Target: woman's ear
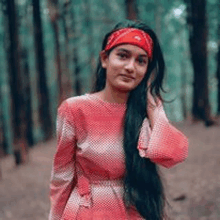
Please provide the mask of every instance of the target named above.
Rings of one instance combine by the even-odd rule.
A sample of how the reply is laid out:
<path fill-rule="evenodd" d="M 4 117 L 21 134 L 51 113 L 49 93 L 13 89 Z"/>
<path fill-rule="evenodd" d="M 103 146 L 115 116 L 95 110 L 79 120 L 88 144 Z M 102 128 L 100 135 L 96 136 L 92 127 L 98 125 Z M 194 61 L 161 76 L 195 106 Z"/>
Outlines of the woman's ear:
<path fill-rule="evenodd" d="M 102 66 L 102 67 L 106 69 L 107 68 L 108 60 L 108 56 L 104 50 L 100 52 L 100 58 Z"/>

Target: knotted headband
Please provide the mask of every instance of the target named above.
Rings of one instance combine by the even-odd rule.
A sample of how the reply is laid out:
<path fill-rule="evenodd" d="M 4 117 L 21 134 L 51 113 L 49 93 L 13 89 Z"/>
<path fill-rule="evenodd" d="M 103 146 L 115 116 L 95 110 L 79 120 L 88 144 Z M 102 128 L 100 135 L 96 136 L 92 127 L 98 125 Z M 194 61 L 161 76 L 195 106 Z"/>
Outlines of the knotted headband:
<path fill-rule="evenodd" d="M 122 28 L 124 29 L 120 29 L 112 33 L 108 39 L 107 46 L 106 44 L 105 51 L 107 51 L 116 46 L 123 44 L 131 44 L 139 47 L 145 50 L 147 53 L 149 59 L 152 59 L 153 47 L 153 41 L 149 35 L 145 32 L 139 29 L 133 28 Z"/>

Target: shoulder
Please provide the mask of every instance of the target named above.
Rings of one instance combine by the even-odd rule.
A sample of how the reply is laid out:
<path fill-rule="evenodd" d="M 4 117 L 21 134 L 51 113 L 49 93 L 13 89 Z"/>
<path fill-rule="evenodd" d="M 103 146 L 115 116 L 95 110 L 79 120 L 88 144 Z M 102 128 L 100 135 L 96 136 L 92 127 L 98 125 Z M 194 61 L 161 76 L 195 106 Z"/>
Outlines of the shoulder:
<path fill-rule="evenodd" d="M 83 94 L 83 95 L 71 97 L 63 101 L 58 108 L 58 111 L 63 110 L 73 112 L 79 111 L 77 110 L 81 109 L 88 109 L 89 106 L 93 106 L 95 104 L 95 100 L 92 94 Z"/>
<path fill-rule="evenodd" d="M 88 105 L 89 101 L 90 102 L 88 93 L 83 95 L 77 96 L 68 98 L 65 100 L 58 106 L 57 113 L 58 118 L 64 119 L 71 121 L 75 121 L 75 118 L 78 118 L 79 112 L 83 109 L 85 109 L 85 107 L 82 107 Z"/>
<path fill-rule="evenodd" d="M 64 99 L 64 103 L 66 103 L 70 106 L 68 107 L 73 107 L 74 105 L 78 105 L 89 101 L 89 94 L 83 94 L 83 95 L 71 97 L 65 100 Z"/>

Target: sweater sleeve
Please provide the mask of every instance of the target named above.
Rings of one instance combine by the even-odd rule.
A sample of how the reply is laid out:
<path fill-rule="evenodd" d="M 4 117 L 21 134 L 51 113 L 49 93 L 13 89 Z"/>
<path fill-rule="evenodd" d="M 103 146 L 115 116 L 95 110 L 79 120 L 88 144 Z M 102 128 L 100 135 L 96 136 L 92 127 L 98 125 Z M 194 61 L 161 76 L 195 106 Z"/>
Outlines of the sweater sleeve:
<path fill-rule="evenodd" d="M 72 190 L 73 190 L 75 177 L 75 160 L 74 160 L 76 145 L 76 140 L 74 127 L 74 123 L 72 114 L 69 109 L 67 101 L 64 101 L 58 109 L 57 120 L 57 147 L 53 162 L 50 184 L 50 197 L 51 207 L 49 216 L 49 220 L 59 220 L 61 219 L 67 202 Z"/>
<path fill-rule="evenodd" d="M 138 144 L 138 148 L 140 156 L 148 158 L 153 162 L 163 166 L 169 168 L 173 166 L 178 163 L 183 162 L 187 158 L 188 152 L 188 140 L 186 136 L 172 125 L 169 122 L 167 118 L 162 104 L 160 104 L 154 111 L 154 115 L 153 115 L 155 123 L 153 129 L 150 128 L 149 122 L 147 118 L 143 121 L 142 127 L 140 133 Z"/>

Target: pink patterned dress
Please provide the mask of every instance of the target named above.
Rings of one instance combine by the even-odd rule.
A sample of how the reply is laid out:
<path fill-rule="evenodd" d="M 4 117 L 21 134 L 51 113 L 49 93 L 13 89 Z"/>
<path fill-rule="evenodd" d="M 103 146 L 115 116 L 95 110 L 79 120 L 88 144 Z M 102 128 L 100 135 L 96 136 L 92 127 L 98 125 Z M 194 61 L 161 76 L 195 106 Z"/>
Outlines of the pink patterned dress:
<path fill-rule="evenodd" d="M 95 94 L 86 94 L 81 96 L 70 98 L 63 102 L 58 110 L 57 127 L 57 137 L 58 141 L 57 150 L 54 158 L 50 188 L 51 209 L 50 211 L 49 220 L 130 220 L 144 219 L 139 214 L 134 207 L 126 208 L 123 199 L 123 184 L 122 180 L 125 173 L 125 162 L 123 148 L 123 120 L 126 108 L 125 104 L 110 103 L 103 101 Z M 144 120 L 142 126 L 137 147 L 141 157 L 145 157 L 158 164 L 169 168 L 182 161 L 187 157 L 188 151 L 188 142 L 186 137 L 178 130 L 170 124 L 166 116 L 162 104 L 155 109 L 155 114 L 156 121 L 153 130 L 150 129 L 148 118 Z"/>

